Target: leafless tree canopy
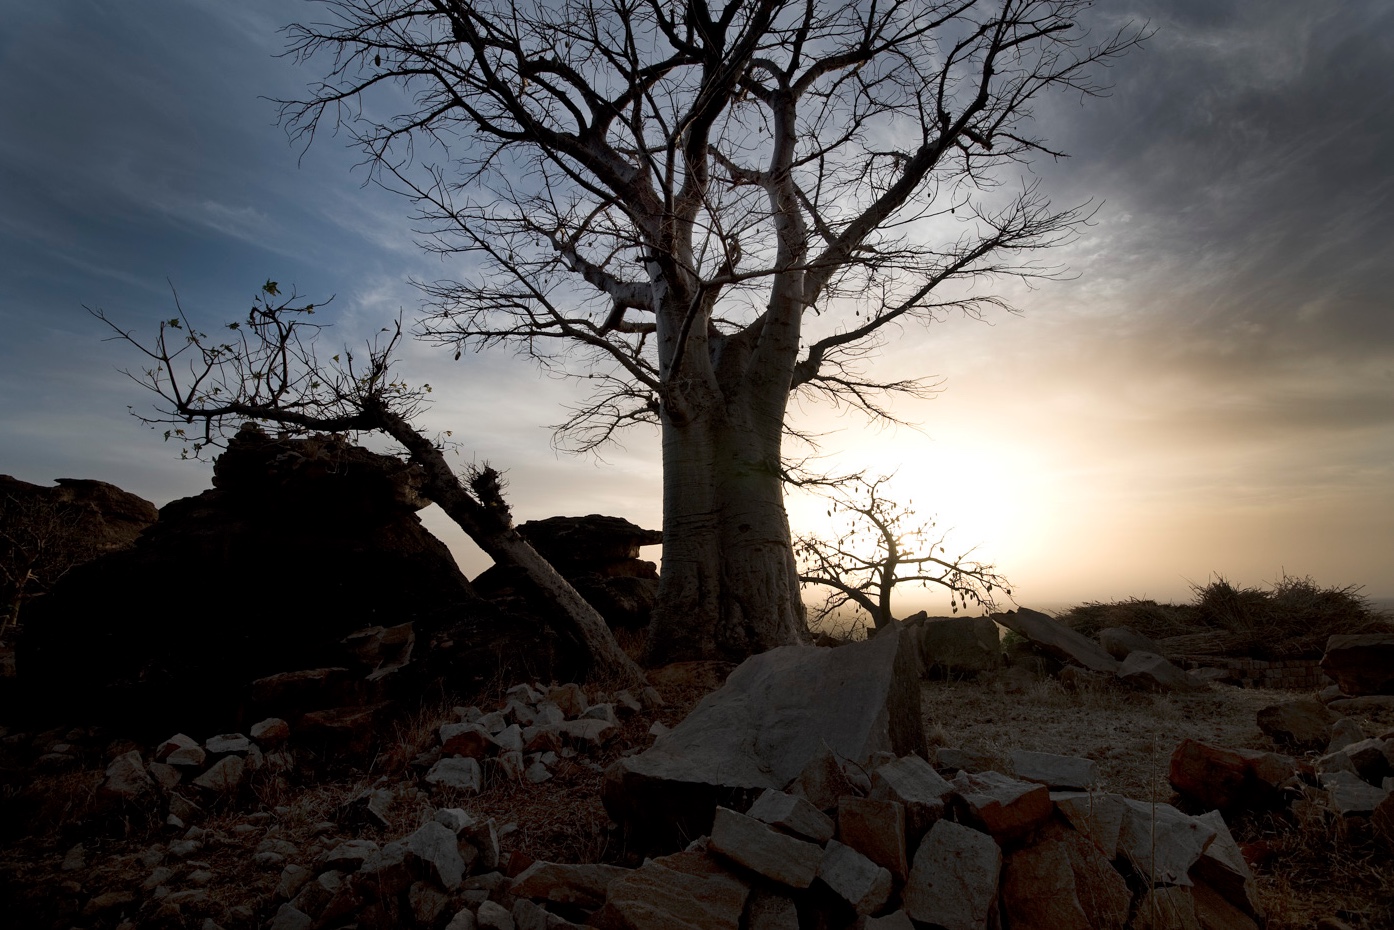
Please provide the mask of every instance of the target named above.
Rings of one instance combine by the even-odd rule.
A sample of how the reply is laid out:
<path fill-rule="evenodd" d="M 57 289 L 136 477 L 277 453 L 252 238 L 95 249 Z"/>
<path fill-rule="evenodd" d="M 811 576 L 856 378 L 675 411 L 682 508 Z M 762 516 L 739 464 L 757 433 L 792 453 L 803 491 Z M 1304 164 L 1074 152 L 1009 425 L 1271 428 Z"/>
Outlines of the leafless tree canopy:
<path fill-rule="evenodd" d="M 1099 94 L 1098 68 L 1140 40 L 1138 29 L 1090 37 L 1075 21 L 1086 0 L 953 0 L 949 2 L 732 2 L 723 6 L 653 0 L 325 0 L 323 21 L 290 27 L 293 55 L 333 62 L 307 101 L 285 104 L 287 124 L 307 140 L 326 128 L 347 127 L 361 142 L 379 179 L 413 197 L 430 248 L 463 255 L 461 279 L 422 284 L 434 307 L 423 334 L 458 353 L 505 343 L 547 368 L 585 378 L 593 389 L 563 425 L 573 444 L 591 449 L 633 422 L 700 417 L 714 390 L 727 400 L 746 389 L 800 391 L 883 415 L 885 392 L 922 390 L 922 382 L 877 380 L 864 361 L 894 325 L 1005 306 L 982 279 L 1052 274 L 1036 254 L 1066 237 L 1083 216 L 1078 208 L 1054 209 L 1035 185 L 1014 186 L 1000 168 L 1049 149 L 1032 128 L 1032 104 L 1049 89 Z"/>

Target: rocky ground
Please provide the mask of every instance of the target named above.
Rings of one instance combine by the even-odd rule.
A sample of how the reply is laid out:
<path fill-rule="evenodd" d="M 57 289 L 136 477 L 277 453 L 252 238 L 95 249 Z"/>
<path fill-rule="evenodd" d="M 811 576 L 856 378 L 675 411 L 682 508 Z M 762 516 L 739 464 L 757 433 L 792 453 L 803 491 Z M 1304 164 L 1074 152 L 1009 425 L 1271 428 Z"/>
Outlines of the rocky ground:
<path fill-rule="evenodd" d="M 731 666 L 690 665 L 654 672 L 652 691 L 635 693 L 535 685 L 480 694 L 472 706 L 434 703 L 375 739 L 367 756 L 329 759 L 269 726 L 251 727 L 246 747 L 202 733 L 176 745 L 140 746 L 91 729 L 27 733 L 5 730 L 0 738 L 3 795 L 0 799 L 0 910 L 14 926 L 129 930 L 136 927 L 253 928 L 372 926 L 559 928 L 602 915 L 582 894 L 621 873 L 569 874 L 566 894 L 584 897 L 569 904 L 546 899 L 557 891 L 527 869 L 536 862 L 638 864 L 641 857 L 602 805 L 605 768 L 646 749 L 724 679 Z M 1278 748 L 1256 721 L 1261 708 L 1305 695 L 1213 685 L 1182 693 L 1153 693 L 1097 682 L 1065 687 L 1057 677 L 1036 677 L 1015 666 L 968 681 L 930 680 L 918 685 L 929 758 L 946 777 L 956 770 L 1013 772 L 1013 750 L 1086 758 L 1097 765 L 1098 789 L 1141 801 L 1184 804 L 1168 783 L 1169 760 L 1183 739 L 1252 751 Z M 1365 818 L 1342 817 L 1316 789 L 1295 788 L 1302 797 L 1276 811 L 1236 813 L 1225 819 L 1255 874 L 1253 892 L 1271 930 L 1305 928 L 1373 930 L 1394 926 L 1394 858 Z M 1382 736 L 1394 728 L 1390 709 L 1377 703 L 1346 715 L 1361 737 Z M 561 711 L 555 738 L 539 732 L 543 704 Z M 371 884 L 393 888 L 398 904 L 376 906 Z M 486 749 L 462 750 L 479 728 L 491 733 Z M 1309 775 L 1322 750 L 1293 754 Z M 526 872 L 533 897 L 515 895 Z M 478 763 L 441 767 L 442 759 L 471 759 Z M 350 899 L 357 913 L 335 912 Z"/>

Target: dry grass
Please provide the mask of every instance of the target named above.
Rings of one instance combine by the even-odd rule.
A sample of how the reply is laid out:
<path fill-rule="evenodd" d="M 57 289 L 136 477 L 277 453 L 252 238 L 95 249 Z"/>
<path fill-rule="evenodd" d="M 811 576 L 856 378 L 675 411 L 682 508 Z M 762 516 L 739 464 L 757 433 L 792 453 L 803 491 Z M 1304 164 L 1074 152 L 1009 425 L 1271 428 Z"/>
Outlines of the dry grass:
<path fill-rule="evenodd" d="M 1215 643 L 1219 653 L 1267 658 L 1320 656 L 1330 635 L 1394 630 L 1394 619 L 1370 606 L 1357 586 L 1323 588 L 1310 578 L 1284 576 L 1267 589 L 1237 587 L 1221 577 L 1205 586 L 1194 585 L 1195 599 L 1192 604 L 1176 605 L 1133 599 L 1109 603 L 1093 602 L 1072 608 L 1058 619 L 1090 637 L 1107 627 L 1125 626 L 1156 640 L 1219 633 Z"/>

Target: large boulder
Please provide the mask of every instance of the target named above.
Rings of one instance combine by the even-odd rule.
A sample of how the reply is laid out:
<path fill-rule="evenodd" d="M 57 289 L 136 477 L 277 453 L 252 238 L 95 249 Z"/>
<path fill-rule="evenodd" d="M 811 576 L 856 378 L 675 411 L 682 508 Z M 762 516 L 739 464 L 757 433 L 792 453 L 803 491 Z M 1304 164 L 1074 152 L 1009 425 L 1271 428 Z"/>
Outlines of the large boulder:
<path fill-rule="evenodd" d="M 358 640 L 342 641 L 366 627 L 394 628 L 412 622 L 416 643 L 448 643 L 447 657 L 470 647 L 469 624 L 497 627 L 529 654 L 545 655 L 549 644 L 534 622 L 507 622 L 474 594 L 446 546 L 428 532 L 415 514 L 426 503 L 417 492 L 420 480 L 414 466 L 331 437 L 277 440 L 252 427 L 241 430 L 214 464 L 213 490 L 167 504 L 134 547 L 102 557 L 70 572 L 49 595 L 34 602 L 18 657 L 21 680 L 35 692 L 29 704 L 69 719 L 100 718 L 142 721 L 162 737 L 175 729 L 204 732 L 235 729 L 248 682 L 280 673 L 345 666 L 362 668 Z M 378 701 L 391 682 L 383 681 L 364 700 Z M 400 670 L 393 677 L 399 690 L 414 684 Z M 488 678 L 498 671 L 481 661 L 477 673 Z"/>
<path fill-rule="evenodd" d="M 97 480 L 64 478 L 57 479 L 53 487 L 35 485 L 7 475 L 0 475 L 0 522 L 5 524 L 43 514 L 53 517 L 69 534 L 74 541 L 81 541 L 81 550 L 88 558 L 129 547 L 141 533 L 158 519 L 158 511 L 153 503 L 111 484 Z"/>
<path fill-rule="evenodd" d="M 992 614 L 991 619 L 1028 640 L 1039 650 L 1063 662 L 1079 665 L 1092 671 L 1116 674 L 1120 668 L 1120 663 L 1106 652 L 1102 646 L 1045 614 L 1024 607 L 1014 611 Z"/>
<path fill-rule="evenodd" d="M 984 617 L 929 617 L 920 615 L 906 621 L 918 625 L 922 659 L 925 671 L 929 675 L 953 678 L 974 677 L 980 673 L 997 670 L 1004 664 L 999 628 L 991 619 Z"/>
<path fill-rule="evenodd" d="M 879 752 L 925 754 L 914 641 L 893 626 L 876 638 L 836 649 L 797 645 L 781 647 L 748 659 L 733 672 L 722 687 L 705 698 L 690 715 L 641 754 L 620 759 L 607 771 L 604 800 L 612 818 L 625 827 L 639 847 L 677 847 L 683 839 L 710 833 L 717 805 L 745 811 L 766 789 L 785 790 L 821 754 L 830 750 L 842 759 L 863 767 Z"/>
<path fill-rule="evenodd" d="M 1342 692 L 1348 695 L 1394 695 L 1394 631 L 1385 633 L 1332 635 L 1328 640 L 1324 657 L 1321 661 L 1321 668 L 1339 684 Z"/>
<path fill-rule="evenodd" d="M 658 576 L 656 563 L 639 558 L 641 548 L 662 544 L 662 532 L 648 530 L 620 517 L 593 514 L 579 517 L 560 516 L 525 522 L 516 529 L 614 627 L 633 628 L 647 625 L 657 598 Z M 472 580 L 477 591 L 485 596 L 517 598 L 545 616 L 552 608 L 539 594 L 528 578 L 518 570 L 495 565 Z"/>

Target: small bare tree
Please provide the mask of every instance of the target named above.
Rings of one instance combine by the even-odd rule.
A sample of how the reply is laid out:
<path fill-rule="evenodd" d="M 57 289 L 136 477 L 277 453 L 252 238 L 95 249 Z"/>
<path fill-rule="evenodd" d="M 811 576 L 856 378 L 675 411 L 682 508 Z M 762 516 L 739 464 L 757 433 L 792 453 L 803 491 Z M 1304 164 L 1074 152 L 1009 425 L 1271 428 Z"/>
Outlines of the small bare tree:
<path fill-rule="evenodd" d="M 822 492 L 831 503 L 827 516 L 838 521 L 829 535 L 805 534 L 795 539 L 795 550 L 800 562 L 800 579 L 804 584 L 828 588 L 828 594 L 815 616 L 825 618 L 850 603 L 865 610 L 878 630 L 892 621 L 891 600 L 895 588 L 916 585 L 928 589 L 932 584 L 948 590 L 952 612 L 971 603 L 992 611 L 998 591 L 1010 597 L 1009 582 L 991 565 L 971 559 L 971 550 L 955 557 L 947 555 L 946 534 L 938 531 L 935 521 L 917 521 L 912 503 L 899 504 L 885 494 L 891 475 L 869 479 L 859 476 Z"/>
<path fill-rule="evenodd" d="M 94 557 L 98 552 L 89 533 L 84 531 L 78 514 L 71 508 L 49 498 L 3 494 L 0 498 L 0 613 L 0 638 L 18 626 L 22 606 L 28 601 L 45 593 L 72 568 Z"/>
<path fill-rule="evenodd" d="M 147 365 L 127 375 L 159 397 L 154 414 L 132 413 L 145 424 L 169 426 L 163 437 L 186 442 L 185 454 L 197 455 L 246 421 L 275 424 L 291 432 L 380 433 L 396 441 L 424 474 L 423 492 L 497 562 L 520 569 L 557 608 L 572 632 L 588 651 L 592 674 L 637 682 L 644 674 L 618 645 L 602 617 L 514 529 L 497 472 L 490 468 L 475 469 L 462 481 L 449 466 L 442 447 L 410 423 L 422 409 L 431 386 L 411 387 L 393 372 L 393 354 L 403 335 L 400 322 L 383 329 L 361 357 L 346 349 L 325 360 L 315 346 L 323 327 L 310 319 L 317 307 L 291 294 L 283 297 L 276 282 L 268 280 L 261 288 L 245 321 L 228 323 L 226 339 L 215 339 L 195 328 L 175 296 L 178 315 L 162 322 L 153 343 L 147 344 L 109 319 L 101 310 L 88 310 L 147 358 Z"/>

